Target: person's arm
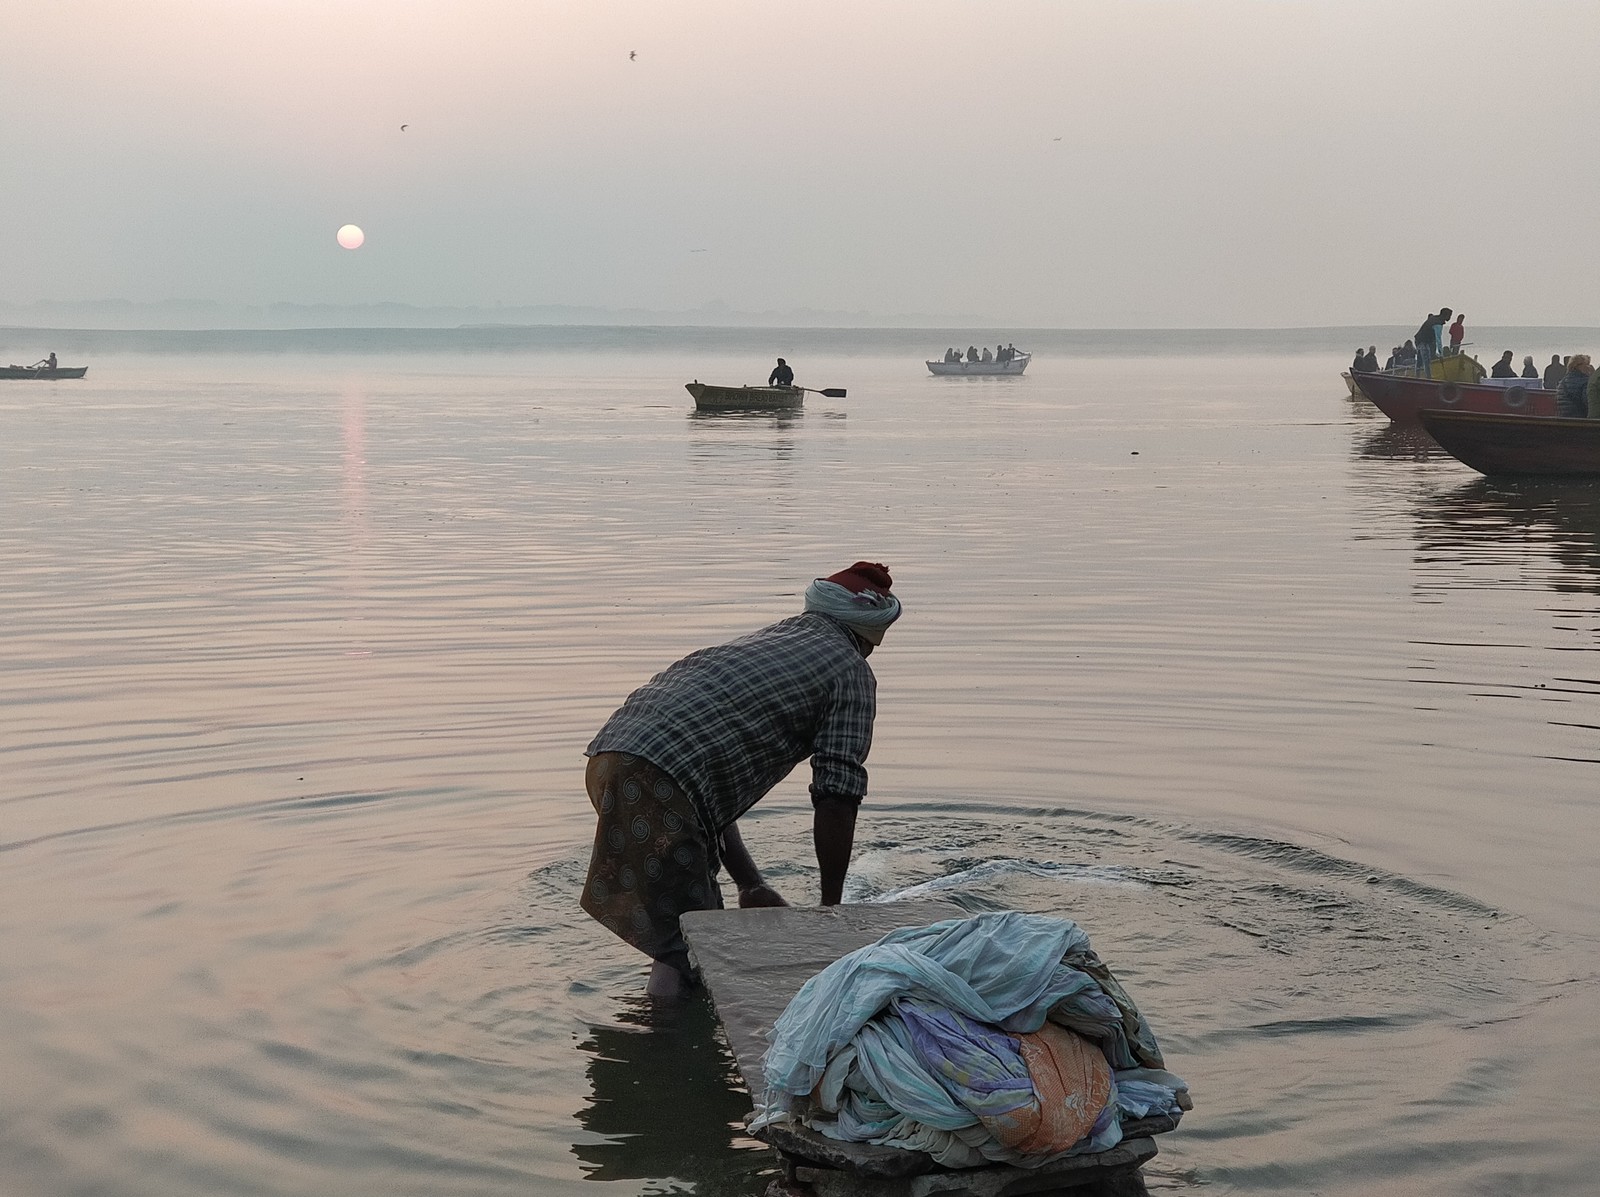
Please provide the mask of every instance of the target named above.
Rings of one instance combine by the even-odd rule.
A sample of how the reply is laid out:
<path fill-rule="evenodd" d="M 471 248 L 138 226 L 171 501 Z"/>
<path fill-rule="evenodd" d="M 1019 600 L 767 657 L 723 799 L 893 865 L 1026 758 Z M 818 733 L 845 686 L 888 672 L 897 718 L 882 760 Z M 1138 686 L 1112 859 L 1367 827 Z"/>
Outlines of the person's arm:
<path fill-rule="evenodd" d="M 726 828 L 721 834 L 721 852 L 723 865 L 738 888 L 740 908 L 783 906 L 789 905 L 775 890 L 766 883 L 749 853 L 735 824 Z"/>
<path fill-rule="evenodd" d="M 866 660 L 859 636 L 842 628 L 855 646 L 850 660 L 837 671 L 813 741 L 811 799 L 814 808 L 813 837 L 820 874 L 821 904 L 840 904 L 853 845 L 857 811 L 868 790 L 869 779 L 864 765 L 871 747 L 876 710 L 876 680 Z"/>
<path fill-rule="evenodd" d="M 818 795 L 813 797 L 814 813 L 814 842 L 821 878 L 821 904 L 825 906 L 837 905 L 842 901 L 843 887 L 849 864 L 859 803 L 848 798 Z"/>

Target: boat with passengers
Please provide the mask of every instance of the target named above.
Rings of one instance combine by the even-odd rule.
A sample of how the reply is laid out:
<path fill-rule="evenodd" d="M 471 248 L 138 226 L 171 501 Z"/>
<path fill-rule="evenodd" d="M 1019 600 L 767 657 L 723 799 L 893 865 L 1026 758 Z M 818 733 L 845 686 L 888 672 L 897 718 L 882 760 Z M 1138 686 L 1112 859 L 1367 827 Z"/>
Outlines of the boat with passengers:
<path fill-rule="evenodd" d="M 1432 362 L 1429 378 L 1404 372 L 1354 373 L 1349 377 L 1354 388 L 1395 423 L 1417 424 L 1420 412 L 1428 409 L 1459 410 L 1497 414 L 1552 417 L 1556 415 L 1556 391 L 1544 389 L 1539 378 L 1489 378 L 1476 358 L 1466 354 L 1449 354 Z"/>
<path fill-rule="evenodd" d="M 1031 359 L 1031 353 L 1008 347 L 1002 354 L 973 360 L 949 350 L 942 360 L 926 360 L 925 364 L 932 374 L 938 376 L 1015 376 L 1023 374 Z"/>

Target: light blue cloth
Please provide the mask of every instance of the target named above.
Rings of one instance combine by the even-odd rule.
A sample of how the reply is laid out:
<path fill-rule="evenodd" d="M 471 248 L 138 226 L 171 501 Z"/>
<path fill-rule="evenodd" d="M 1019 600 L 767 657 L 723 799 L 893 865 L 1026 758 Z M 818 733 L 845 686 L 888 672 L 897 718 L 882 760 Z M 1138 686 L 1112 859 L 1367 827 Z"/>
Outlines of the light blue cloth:
<path fill-rule="evenodd" d="M 928 1151 L 948 1167 L 971 1166 L 992 1160 L 1035 1166 L 1050 1157 L 1024 1157 L 993 1139 L 979 1119 L 1009 1112 L 1034 1100 L 1031 1080 L 1013 1034 L 1036 1032 L 1048 1019 L 1080 1032 L 1101 1046 L 1115 1071 L 1112 1098 L 1076 1151 L 1101 1151 L 1120 1141 L 1120 1116 L 1175 1111 L 1182 1080 L 1162 1070 L 1161 1054 L 1148 1025 L 1095 954 L 1085 933 L 1070 920 L 1013 912 L 998 912 L 897 931 L 833 963 L 806 983 L 776 1022 L 765 1061 L 767 1092 L 752 1128 L 796 1117 L 829 1137 Z"/>
<path fill-rule="evenodd" d="M 875 645 L 881 643 L 886 629 L 900 617 L 902 610 L 900 600 L 891 593 L 881 594 L 870 589 L 857 592 L 824 578 L 818 578 L 808 585 L 804 595 L 804 611 L 826 614 L 854 629 Z"/>

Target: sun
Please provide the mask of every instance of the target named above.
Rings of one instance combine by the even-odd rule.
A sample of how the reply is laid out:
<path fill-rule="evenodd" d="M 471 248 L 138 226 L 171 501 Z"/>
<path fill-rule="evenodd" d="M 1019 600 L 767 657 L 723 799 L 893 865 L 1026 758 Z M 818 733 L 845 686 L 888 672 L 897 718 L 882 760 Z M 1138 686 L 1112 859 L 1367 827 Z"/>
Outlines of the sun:
<path fill-rule="evenodd" d="M 364 244 L 365 236 L 363 231 L 359 226 L 352 224 L 347 224 L 340 227 L 336 235 L 337 244 L 348 250 L 358 249 Z"/>

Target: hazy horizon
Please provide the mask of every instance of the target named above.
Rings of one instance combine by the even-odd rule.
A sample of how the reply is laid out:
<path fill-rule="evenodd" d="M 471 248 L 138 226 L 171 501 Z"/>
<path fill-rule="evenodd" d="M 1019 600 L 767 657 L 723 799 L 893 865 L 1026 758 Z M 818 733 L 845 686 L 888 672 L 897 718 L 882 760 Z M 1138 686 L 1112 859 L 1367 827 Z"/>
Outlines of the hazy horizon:
<path fill-rule="evenodd" d="M 815 309 L 742 311 L 715 303 L 679 310 L 541 305 L 489 307 L 437 307 L 388 302 L 361 304 L 315 304 L 283 302 L 247 306 L 206 300 L 150 302 L 84 300 L 0 305 L 0 331 L 82 331 L 131 332 L 344 330 L 599 327 L 642 328 L 899 331 L 1013 330 L 1017 333 L 1088 332 L 1348 333 L 1353 336 L 1410 337 L 1408 319 L 1353 324 L 1269 324 L 1025 325 L 995 321 L 974 314 L 878 313 Z M 1600 331 L 1597 324 L 1500 323 L 1472 326 L 1479 333 L 1528 331 Z"/>
<path fill-rule="evenodd" d="M 65 0 L 47 7 L 0 1 L 36 53 L 14 54 L 0 80 L 0 153 L 11 167 L 0 203 L 6 246 L 0 309 L 70 303 L 566 308 L 647 312 L 846 313 L 879 320 L 1060 328 L 1414 327 L 1443 303 L 1494 326 L 1600 325 L 1600 301 L 1561 262 L 1593 232 L 1587 205 L 1600 165 L 1570 156 L 1589 131 L 1586 73 L 1550 62 L 1550 48 L 1594 43 L 1600 5 L 1466 0 L 1447 9 L 1342 0 L 1145 0 L 1121 5 L 1010 0 L 975 9 L 952 1 L 754 7 L 729 0 L 610 4 L 469 0 L 447 6 L 374 0 L 253 0 L 221 7 L 198 0 Z M 366 230 L 360 250 L 339 249 L 333 235 L 346 222 Z"/>

